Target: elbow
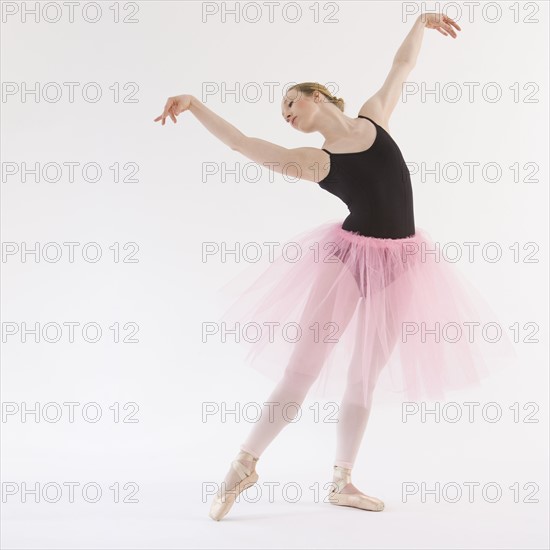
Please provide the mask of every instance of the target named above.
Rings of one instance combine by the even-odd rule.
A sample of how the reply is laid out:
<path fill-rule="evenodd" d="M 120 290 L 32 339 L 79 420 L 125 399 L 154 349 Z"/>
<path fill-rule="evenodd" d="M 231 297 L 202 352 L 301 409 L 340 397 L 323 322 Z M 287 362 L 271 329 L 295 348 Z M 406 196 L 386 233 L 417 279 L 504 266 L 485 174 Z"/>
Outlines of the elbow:
<path fill-rule="evenodd" d="M 415 60 L 410 58 L 395 58 L 394 60 L 394 64 L 400 64 L 408 67 L 411 69 L 413 69 L 415 65 Z"/>
<path fill-rule="evenodd" d="M 244 135 L 242 135 L 233 140 L 229 145 L 232 150 L 237 152 L 241 152 L 243 147 L 244 141 L 248 138 Z"/>

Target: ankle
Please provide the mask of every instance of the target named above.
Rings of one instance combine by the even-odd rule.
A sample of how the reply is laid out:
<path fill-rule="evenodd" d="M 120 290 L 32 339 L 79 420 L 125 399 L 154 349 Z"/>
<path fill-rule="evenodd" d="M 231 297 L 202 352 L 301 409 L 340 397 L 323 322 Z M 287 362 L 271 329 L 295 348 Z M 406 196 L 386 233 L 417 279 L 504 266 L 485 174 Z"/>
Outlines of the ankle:
<path fill-rule="evenodd" d="M 241 449 L 234 458 L 252 472 L 255 468 L 256 463 L 260 457 L 256 457 L 250 453 Z"/>
<path fill-rule="evenodd" d="M 347 468 L 342 466 L 337 465 L 333 465 L 333 478 L 336 480 L 341 480 L 346 479 L 349 483 L 351 480 L 351 472 L 352 472 L 351 468 Z"/>
<path fill-rule="evenodd" d="M 341 491 L 351 483 L 351 468 L 347 468 L 337 465 L 333 465 L 333 481 L 337 487 L 337 492 Z"/>
<path fill-rule="evenodd" d="M 253 462 L 257 462 L 259 459 L 259 457 L 249 452 L 244 450 L 241 448 L 237 454 L 237 459 L 241 459 Z"/>

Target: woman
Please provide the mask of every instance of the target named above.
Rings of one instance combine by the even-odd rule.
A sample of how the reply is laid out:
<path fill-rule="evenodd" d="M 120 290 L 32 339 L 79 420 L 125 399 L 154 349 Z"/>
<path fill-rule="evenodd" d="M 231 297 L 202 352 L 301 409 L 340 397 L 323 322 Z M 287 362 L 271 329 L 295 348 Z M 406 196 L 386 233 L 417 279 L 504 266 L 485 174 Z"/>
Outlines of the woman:
<path fill-rule="evenodd" d="M 456 38 L 457 24 L 443 14 L 421 14 L 398 51 L 384 85 L 362 105 L 357 119 L 345 116 L 343 100 L 335 97 L 323 86 L 308 81 L 289 88 L 281 104 L 283 119 L 303 133 L 320 132 L 326 140 L 322 148 L 304 147 L 289 149 L 243 134 L 190 95 L 170 97 L 157 121 L 172 118 L 189 109 L 215 137 L 254 161 L 319 185 L 345 202 L 351 212 L 343 223 L 327 223 L 294 238 L 302 254 L 299 261 L 288 261 L 282 254 L 250 285 L 244 274 L 230 285 L 237 300 L 223 318 L 232 321 L 255 322 L 259 327 L 276 322 L 281 326 L 299 319 L 300 338 L 292 339 L 262 335 L 250 343 L 252 364 L 278 381 L 249 437 L 241 446 L 211 506 L 210 517 L 218 521 L 226 515 L 239 493 L 257 481 L 256 463 L 263 451 L 294 416 L 284 406 L 291 403 L 300 405 L 315 381 L 324 377 L 324 390 L 345 386 L 337 423 L 337 446 L 330 503 L 381 512 L 384 502 L 361 492 L 350 482 L 352 469 L 371 410 L 373 389 L 383 368 L 391 370 L 391 378 L 410 399 L 442 397 L 445 391 L 476 384 L 485 373 L 487 353 L 514 354 L 505 336 L 497 344 L 465 338 L 431 338 L 432 328 L 444 323 L 460 326 L 493 314 L 481 297 L 459 274 L 429 253 L 436 247 L 425 231 L 415 228 L 410 174 L 398 146 L 390 135 L 388 122 L 401 94 L 401 86 L 415 64 L 425 26 Z"/>

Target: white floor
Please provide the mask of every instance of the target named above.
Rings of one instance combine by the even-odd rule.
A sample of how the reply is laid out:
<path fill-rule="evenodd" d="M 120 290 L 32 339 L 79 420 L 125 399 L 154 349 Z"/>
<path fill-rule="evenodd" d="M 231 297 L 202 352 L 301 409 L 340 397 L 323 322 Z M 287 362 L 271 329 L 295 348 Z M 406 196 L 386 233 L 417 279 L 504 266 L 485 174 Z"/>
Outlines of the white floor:
<path fill-rule="evenodd" d="M 380 409 L 371 421 L 352 478 L 360 489 L 385 501 L 386 509 L 378 513 L 337 506 L 322 501 L 327 492 L 322 488 L 330 480 L 333 438 L 324 435 L 332 432 L 333 425 L 293 426 L 283 432 L 257 463 L 259 494 L 252 487 L 220 523 L 208 518 L 211 497 L 202 493 L 221 481 L 234 452 L 230 440 L 217 441 L 209 435 L 219 431 L 219 426 L 206 427 L 204 447 L 188 441 L 186 449 L 148 447 L 131 451 L 122 465 L 116 459 L 103 469 L 90 455 L 86 470 L 106 491 L 101 501 L 92 505 L 77 497 L 73 503 L 20 502 L 17 497 L 9 497 L 3 508 L 2 549 L 136 549 L 264 549 L 272 548 L 305 549 L 362 548 L 385 549 L 548 549 L 548 467 L 542 450 L 532 447 L 522 460 L 504 450 L 524 443 L 518 434 L 527 428 L 506 427 L 511 438 L 481 439 L 466 435 L 472 427 L 443 426 L 426 428 L 395 423 L 393 431 L 387 430 L 393 411 Z M 139 481 L 138 503 L 113 503 L 109 488 L 115 478 L 122 484 L 126 481 Z M 66 461 L 75 467 L 64 475 L 61 468 L 38 475 L 36 479 L 77 479 L 78 465 L 69 457 Z M 433 494 L 403 496 L 403 486 L 433 488 L 440 482 L 439 504 Z M 481 487 L 489 482 L 503 490 L 499 501 L 491 502 L 493 488 L 483 495 Z M 467 483 L 478 483 L 472 503 L 468 500 Z M 513 484 L 518 482 L 520 502 L 514 502 Z M 463 490 L 461 498 L 453 504 L 457 487 Z M 539 490 L 535 493 L 526 483 L 535 483 Z M 235 435 L 235 428 L 227 428 L 223 433 Z M 166 433 L 159 433 L 159 440 L 166 441 Z"/>
<path fill-rule="evenodd" d="M 310 497 L 293 504 L 278 498 L 273 502 L 239 502 L 224 520 L 216 523 L 207 516 L 208 506 L 195 497 L 201 488 L 191 483 L 185 487 L 191 490 L 186 499 L 183 494 L 157 495 L 160 501 L 144 509 L 136 508 L 129 517 L 95 515 L 79 518 L 58 509 L 60 519 L 16 519 L 3 521 L 2 549 L 40 549 L 115 549 L 246 548 L 332 549 L 336 548 L 415 549 L 538 549 L 548 548 L 547 506 L 505 503 L 441 504 L 402 503 L 395 485 L 385 493 L 386 509 L 380 514 L 315 502 Z"/>

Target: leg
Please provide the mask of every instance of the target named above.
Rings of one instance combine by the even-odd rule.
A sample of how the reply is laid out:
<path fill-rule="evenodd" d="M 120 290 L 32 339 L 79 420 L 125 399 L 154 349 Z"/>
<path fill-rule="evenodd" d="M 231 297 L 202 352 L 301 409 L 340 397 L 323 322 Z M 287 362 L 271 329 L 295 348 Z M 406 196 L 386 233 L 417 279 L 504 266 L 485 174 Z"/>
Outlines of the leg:
<path fill-rule="evenodd" d="M 312 385 L 318 377 L 331 346 L 338 344 L 333 342 L 325 342 L 321 337 L 317 343 L 308 338 L 295 344 L 291 358 L 283 376 L 270 395 L 262 410 L 261 418 L 253 427 L 246 440 L 239 448 L 258 458 L 284 427 L 296 417 L 299 409 Z M 341 264 L 332 277 L 320 277 L 309 295 L 300 324 L 304 332 L 314 322 L 318 322 L 321 329 L 329 322 L 337 323 L 338 334 L 343 333 L 353 315 L 359 295 L 357 290 L 351 285 L 336 286 L 335 281 L 340 281 L 342 277 L 349 277 L 348 273 L 343 273 Z M 337 299 L 340 300 L 338 309 L 334 307 Z M 348 306 L 342 308 L 342 300 Z"/>
<path fill-rule="evenodd" d="M 337 446 L 333 481 L 336 486 L 331 496 L 332 503 L 374 511 L 382 511 L 385 505 L 381 500 L 364 494 L 351 483 L 351 473 L 370 414 L 376 382 L 396 343 L 398 334 L 398 322 L 387 323 L 385 333 L 381 339 L 369 337 L 374 331 L 366 332 L 366 314 L 363 313 L 360 318 L 354 355 L 349 367 L 346 390 L 342 400 L 337 428 Z M 365 360 L 369 360 L 368 368 L 362 369 Z M 370 351 L 365 357 L 365 347 Z M 373 346 L 372 341 L 378 342 Z M 392 319 L 386 315 L 385 319 Z"/>
<path fill-rule="evenodd" d="M 219 520 L 227 514 L 234 500 L 245 484 L 257 479 L 255 465 L 261 454 L 287 424 L 295 418 L 309 390 L 321 371 L 326 357 L 336 342 L 327 342 L 322 338 L 316 343 L 310 337 L 296 343 L 288 365 L 283 376 L 274 389 L 263 407 L 260 419 L 253 427 L 246 440 L 241 444 L 239 452 L 233 461 L 220 490 L 212 504 L 210 515 L 213 519 Z M 340 334 L 345 330 L 354 312 L 359 295 L 357 289 L 347 281 L 342 281 L 342 277 L 349 277 L 349 273 L 343 272 L 342 263 L 322 271 L 314 284 L 304 308 L 300 324 L 303 330 L 308 330 L 312 323 L 318 322 L 321 329 L 328 323 L 333 322 L 337 324 Z M 229 500 L 225 499 L 227 494 L 234 495 Z M 337 302 L 339 307 L 334 307 Z"/>
<path fill-rule="evenodd" d="M 366 308 L 367 303 L 364 297 L 361 302 L 357 328 L 356 342 L 353 356 L 348 369 L 347 383 L 345 392 L 342 399 L 337 427 L 337 449 L 334 464 L 346 468 L 353 468 L 371 410 L 375 385 L 396 344 L 399 333 L 399 322 L 391 314 L 389 302 L 382 304 L 380 299 L 375 308 Z M 385 308 L 384 323 L 384 333 L 379 335 L 377 330 L 372 327 L 368 328 L 368 323 L 374 320 L 366 318 L 376 311 L 383 311 L 379 307 Z M 380 319 L 375 321 L 380 327 Z"/>

